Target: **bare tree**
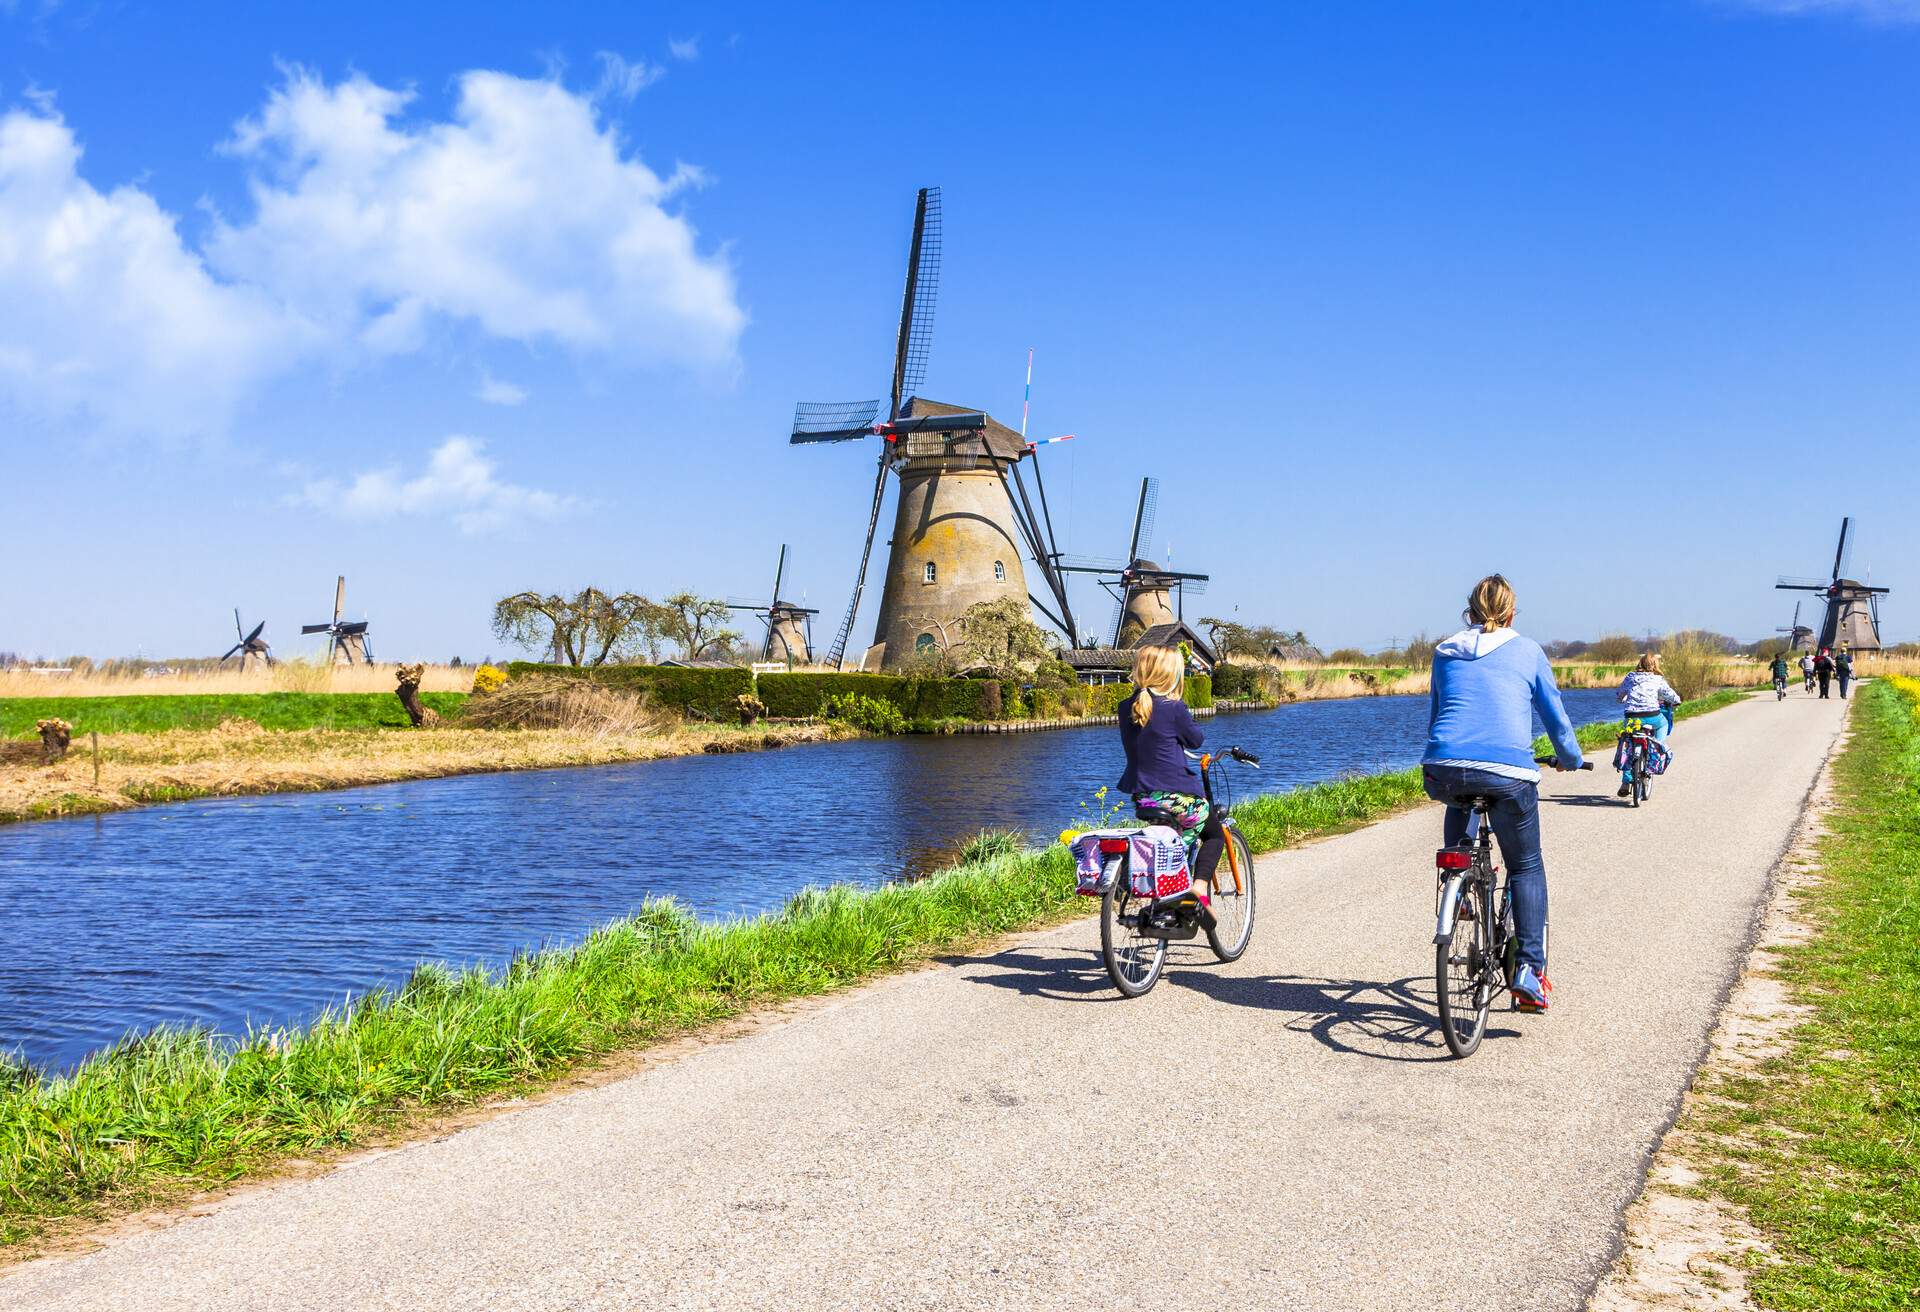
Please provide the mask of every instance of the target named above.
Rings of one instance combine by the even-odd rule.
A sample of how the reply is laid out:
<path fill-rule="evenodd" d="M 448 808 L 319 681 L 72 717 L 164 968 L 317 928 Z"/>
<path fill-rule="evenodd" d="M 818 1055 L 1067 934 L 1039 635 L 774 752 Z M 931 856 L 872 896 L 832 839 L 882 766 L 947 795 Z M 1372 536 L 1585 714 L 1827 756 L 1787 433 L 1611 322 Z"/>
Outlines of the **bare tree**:
<path fill-rule="evenodd" d="M 726 651 L 741 638 L 740 632 L 724 627 L 733 612 L 724 600 L 700 597 L 690 591 L 682 591 L 665 597 L 661 605 L 662 634 L 679 645 L 686 660 L 698 659 L 715 649 Z"/>
<path fill-rule="evenodd" d="M 1045 632 L 1032 619 L 1024 601 L 1012 597 L 974 604 L 962 614 L 956 623 L 962 644 L 973 661 L 987 666 L 999 678 L 1022 678 L 1030 674 L 1051 657 L 1051 646 Z"/>
<path fill-rule="evenodd" d="M 598 666 L 648 648 L 657 648 L 665 617 L 662 607 L 635 593 L 610 595 L 590 586 L 571 597 L 523 592 L 500 600 L 495 605 L 491 628 L 496 636 L 533 651 L 549 651 L 566 664 L 574 666 Z"/>

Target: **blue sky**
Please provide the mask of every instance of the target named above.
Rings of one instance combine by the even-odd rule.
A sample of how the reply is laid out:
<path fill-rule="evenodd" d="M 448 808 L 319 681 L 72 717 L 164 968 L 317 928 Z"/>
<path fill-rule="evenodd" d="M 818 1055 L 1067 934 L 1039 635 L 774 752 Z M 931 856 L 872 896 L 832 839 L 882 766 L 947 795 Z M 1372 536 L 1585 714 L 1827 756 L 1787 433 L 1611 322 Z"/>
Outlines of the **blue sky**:
<path fill-rule="evenodd" d="M 883 392 L 914 188 L 944 187 L 948 243 L 927 394 L 1017 418 L 1026 348 L 1035 347 L 1034 430 L 1079 435 L 1045 455 L 1061 531 L 1074 552 L 1120 553 L 1139 476 L 1161 477 L 1160 548 L 1215 579 L 1204 608 L 1360 646 L 1451 626 L 1472 579 L 1499 568 L 1520 588 L 1523 628 L 1544 638 L 1701 625 L 1757 637 L 1789 618 L 1773 575 L 1823 571 L 1841 515 L 1856 516 L 1855 571 L 1891 585 L 1888 637 L 1920 638 L 1914 383 L 1920 344 L 1920 6 L 1888 0 L 1700 0 L 1572 5 L 993 6 L 913 6 L 197 7 L 0 0 L 0 491 L 10 566 L 0 573 L 0 648 L 44 655 L 217 652 L 236 604 L 290 655 L 342 572 L 383 658 L 505 655 L 486 629 L 491 599 L 522 588 L 764 593 L 780 541 L 791 543 L 790 577 L 830 630 L 851 589 L 873 453 L 785 445 L 793 402 Z"/>

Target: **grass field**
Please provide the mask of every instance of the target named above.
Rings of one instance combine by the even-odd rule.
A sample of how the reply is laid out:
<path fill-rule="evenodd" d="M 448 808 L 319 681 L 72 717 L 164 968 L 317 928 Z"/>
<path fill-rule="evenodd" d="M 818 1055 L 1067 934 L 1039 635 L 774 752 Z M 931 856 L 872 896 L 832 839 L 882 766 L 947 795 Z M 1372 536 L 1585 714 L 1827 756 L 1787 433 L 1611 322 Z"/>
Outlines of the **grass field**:
<path fill-rule="evenodd" d="M 408 727 L 407 716 L 392 689 L 382 693 L 292 692 L 0 697 L 0 738 L 33 739 L 39 719 L 60 718 L 72 724 L 76 740 L 85 733 L 148 734 L 180 730 L 207 730 L 229 720 L 248 720 L 269 731 L 390 727 Z M 445 716 L 453 713 L 466 701 L 466 693 L 424 692 L 421 701 Z"/>
<path fill-rule="evenodd" d="M 498 1091 L 539 1081 L 594 1055 L 651 1043 L 773 1000 L 821 993 L 1008 931 L 1030 928 L 1083 912 L 1064 847 L 1014 852 L 1003 838 L 985 836 L 970 846 L 982 858 L 918 883 L 864 891 L 843 887 L 801 893 L 778 914 L 717 925 L 701 924 L 675 905 L 652 903 L 573 947 L 520 958 L 505 973 L 423 966 L 403 990 L 370 995 L 299 1030 L 258 1033 L 236 1046 L 200 1031 L 162 1030 L 128 1040 L 60 1079 L 0 1066 L 0 1244 L 28 1242 L 59 1218 L 95 1216 L 260 1171 L 287 1157 L 343 1148 L 428 1109 L 457 1107 Z M 1247 798 L 1235 810 L 1254 849 L 1267 851 L 1370 822 L 1423 799 L 1417 769 Z M 1736 692 L 1684 707 L 1696 715 L 1740 699 Z M 1583 742 L 1611 742 L 1605 725 L 1583 730 Z"/>
<path fill-rule="evenodd" d="M 1749 1293 L 1766 1308 L 1875 1310 L 1920 1307 L 1920 679 L 1882 680 L 1863 685 L 1852 711 L 1853 739 L 1834 767 L 1836 805 L 1819 846 L 1821 876 L 1798 909 L 1816 928 L 1810 941 L 1782 952 L 1782 966 L 1796 1002 L 1812 1008 L 1812 1019 L 1796 1030 L 1787 1049 L 1752 1072 L 1707 1085 L 1700 1117 L 1713 1150 L 1705 1173 L 1710 1188 L 1737 1205 L 1759 1229 L 1775 1259 L 1756 1262 L 1748 1274 Z"/>
<path fill-rule="evenodd" d="M 214 695 L 282 692 L 393 693 L 396 669 L 393 664 L 338 666 L 307 660 L 288 660 L 269 668 L 242 672 L 235 666 L 188 670 L 154 677 L 111 669 L 75 671 L 58 675 L 35 674 L 24 668 L 0 670 L 0 699 L 19 697 L 73 697 Z M 466 692 L 471 690 L 474 668 L 427 664 L 423 673 L 422 690 L 432 692 Z"/>

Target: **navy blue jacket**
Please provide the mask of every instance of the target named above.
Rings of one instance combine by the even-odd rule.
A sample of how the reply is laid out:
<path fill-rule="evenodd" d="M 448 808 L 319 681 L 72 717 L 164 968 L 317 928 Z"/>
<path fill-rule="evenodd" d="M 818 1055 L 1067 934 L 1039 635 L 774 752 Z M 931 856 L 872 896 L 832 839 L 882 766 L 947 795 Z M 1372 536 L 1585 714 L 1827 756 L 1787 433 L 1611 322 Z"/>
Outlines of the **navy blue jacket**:
<path fill-rule="evenodd" d="M 1163 696 L 1154 697 L 1149 723 L 1143 727 L 1136 724 L 1132 713 L 1138 692 L 1118 704 L 1120 731 L 1127 764 L 1117 786 L 1124 795 L 1157 790 L 1198 796 L 1198 775 L 1183 753 L 1183 749 L 1199 749 L 1205 738 L 1184 701 Z"/>

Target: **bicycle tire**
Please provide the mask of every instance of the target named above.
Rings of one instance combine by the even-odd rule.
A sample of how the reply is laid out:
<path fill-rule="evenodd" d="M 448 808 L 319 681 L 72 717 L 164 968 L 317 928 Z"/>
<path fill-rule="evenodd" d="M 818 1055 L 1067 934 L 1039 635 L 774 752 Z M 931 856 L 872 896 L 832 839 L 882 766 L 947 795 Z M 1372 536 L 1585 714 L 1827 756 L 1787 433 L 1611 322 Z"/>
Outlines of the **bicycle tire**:
<path fill-rule="evenodd" d="M 1488 1025 L 1494 989 L 1492 977 L 1496 968 L 1490 933 L 1490 910 L 1486 904 L 1485 885 L 1477 879 L 1467 878 L 1456 901 L 1449 942 L 1435 944 L 1436 995 L 1443 1039 L 1455 1058 L 1463 1059 L 1472 1055 L 1480 1045 Z"/>
<path fill-rule="evenodd" d="M 1643 756 L 1639 766 L 1636 770 L 1635 780 L 1636 794 L 1636 805 L 1641 804 L 1650 799 L 1650 779 L 1645 760 Z"/>
<path fill-rule="evenodd" d="M 1152 989 L 1163 972 L 1168 949 L 1167 939 L 1137 933 L 1120 921 L 1128 903 L 1137 901 L 1127 887 L 1128 874 L 1124 868 L 1103 895 L 1101 921 L 1102 956 L 1110 979 L 1121 994 L 1128 998 L 1138 998 Z"/>
<path fill-rule="evenodd" d="M 1225 880 L 1217 868 L 1213 882 L 1211 907 L 1216 924 L 1206 932 L 1216 958 L 1223 962 L 1233 962 L 1243 955 L 1251 939 L 1256 908 L 1253 858 L 1249 843 L 1236 828 L 1227 828 L 1227 850 L 1222 852 L 1223 862 L 1228 864 Z M 1226 888 L 1237 879 L 1238 890 Z"/>

